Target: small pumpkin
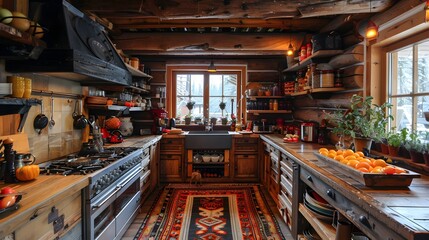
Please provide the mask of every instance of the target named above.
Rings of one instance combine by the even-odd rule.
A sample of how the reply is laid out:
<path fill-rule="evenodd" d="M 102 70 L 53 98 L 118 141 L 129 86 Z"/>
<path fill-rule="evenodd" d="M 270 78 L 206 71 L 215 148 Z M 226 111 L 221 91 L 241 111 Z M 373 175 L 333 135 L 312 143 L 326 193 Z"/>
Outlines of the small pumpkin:
<path fill-rule="evenodd" d="M 16 178 L 21 181 L 28 181 L 36 179 L 38 177 L 40 173 L 40 169 L 38 165 L 32 164 L 31 165 L 27 165 L 19 168 L 16 170 Z"/>

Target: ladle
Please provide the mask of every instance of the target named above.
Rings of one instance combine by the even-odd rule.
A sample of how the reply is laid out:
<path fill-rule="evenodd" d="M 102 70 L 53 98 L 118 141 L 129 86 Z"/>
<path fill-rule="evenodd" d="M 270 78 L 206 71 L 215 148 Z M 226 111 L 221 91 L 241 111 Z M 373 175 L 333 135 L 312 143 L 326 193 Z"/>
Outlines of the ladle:
<path fill-rule="evenodd" d="M 54 99 L 52 95 L 51 98 L 51 118 L 49 122 L 49 127 L 52 128 L 55 126 L 54 115 Z"/>

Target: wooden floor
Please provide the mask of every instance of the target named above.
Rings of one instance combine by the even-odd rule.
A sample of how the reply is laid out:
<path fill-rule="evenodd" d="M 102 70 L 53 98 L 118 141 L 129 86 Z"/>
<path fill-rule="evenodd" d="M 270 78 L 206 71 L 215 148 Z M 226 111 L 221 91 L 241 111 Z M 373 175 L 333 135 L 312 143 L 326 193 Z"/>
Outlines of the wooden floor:
<path fill-rule="evenodd" d="M 133 240 L 144 219 L 148 213 L 150 208 L 154 202 L 157 196 L 160 189 L 157 191 L 153 191 L 153 192 L 144 203 L 141 208 L 141 210 L 123 237 L 122 240 Z M 272 211 L 276 217 L 277 220 L 280 226 L 280 228 L 283 234 L 287 240 L 292 240 L 293 238 L 289 230 L 283 220 L 282 220 L 280 215 L 273 200 L 270 196 L 268 192 L 264 190 L 264 196 L 265 196 Z"/>

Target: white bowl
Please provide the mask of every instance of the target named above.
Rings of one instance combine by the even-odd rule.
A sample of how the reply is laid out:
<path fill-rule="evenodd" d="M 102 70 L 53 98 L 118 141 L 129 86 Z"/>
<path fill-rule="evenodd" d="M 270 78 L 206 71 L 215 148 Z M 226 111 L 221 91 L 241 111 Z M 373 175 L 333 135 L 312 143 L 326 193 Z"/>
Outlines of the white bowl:
<path fill-rule="evenodd" d="M 211 160 L 211 156 L 209 155 L 204 155 L 202 156 L 203 162 L 210 162 Z"/>
<path fill-rule="evenodd" d="M 211 155 L 211 161 L 214 162 L 219 162 L 220 156 L 218 155 Z"/>

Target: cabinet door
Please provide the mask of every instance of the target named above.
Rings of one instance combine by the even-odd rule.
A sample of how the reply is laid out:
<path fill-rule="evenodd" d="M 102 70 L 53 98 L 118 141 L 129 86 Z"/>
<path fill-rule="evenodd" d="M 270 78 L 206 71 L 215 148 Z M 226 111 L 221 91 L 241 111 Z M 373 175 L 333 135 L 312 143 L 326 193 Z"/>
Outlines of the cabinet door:
<path fill-rule="evenodd" d="M 258 176 L 258 155 L 254 154 L 247 154 L 249 155 L 243 154 L 239 154 L 241 155 L 235 155 L 235 178 L 245 178 L 250 180 L 253 179 L 257 180 Z"/>
<path fill-rule="evenodd" d="M 160 180 L 164 182 L 177 182 L 182 181 L 182 155 L 180 154 L 161 154 L 160 157 Z"/>

